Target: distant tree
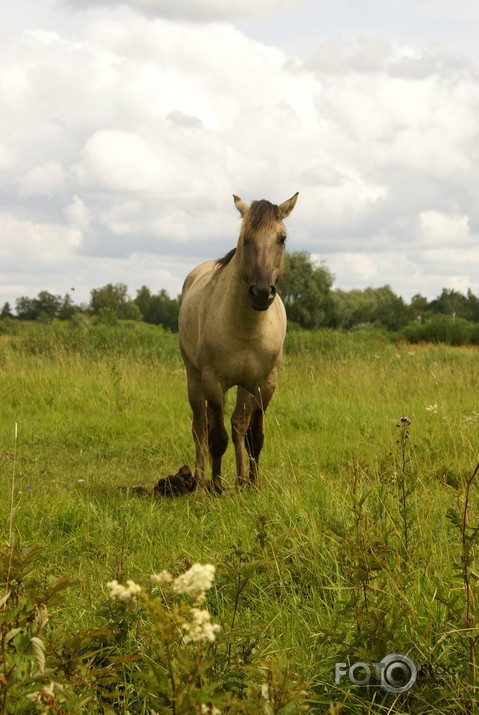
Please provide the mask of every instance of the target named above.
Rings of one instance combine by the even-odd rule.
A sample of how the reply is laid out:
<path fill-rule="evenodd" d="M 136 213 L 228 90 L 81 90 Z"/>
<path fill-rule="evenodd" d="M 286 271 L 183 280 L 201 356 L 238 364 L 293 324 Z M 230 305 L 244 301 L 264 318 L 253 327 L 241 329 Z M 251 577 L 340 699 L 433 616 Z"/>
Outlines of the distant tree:
<path fill-rule="evenodd" d="M 5 303 L 0 313 L 0 318 L 12 318 L 13 316 L 9 302 L 5 302 Z"/>
<path fill-rule="evenodd" d="M 153 297 L 151 292 L 149 288 L 144 285 L 138 290 L 134 301 L 138 307 L 142 315 L 145 322 L 151 323 L 155 323 L 155 317 L 152 302 Z"/>
<path fill-rule="evenodd" d="M 17 315 L 20 320 L 35 320 L 37 316 L 37 311 L 36 307 L 35 300 L 25 296 L 16 299 L 16 311 Z"/>
<path fill-rule="evenodd" d="M 102 310 L 104 316 L 107 312 L 110 315 L 114 314 L 118 319 L 141 320 L 142 316 L 138 306 L 128 297 L 128 289 L 125 284 L 119 283 L 114 285 L 110 283 L 101 288 L 91 290 L 90 308 L 94 315 L 99 315 Z M 103 309 L 107 309 L 106 313 Z"/>
<path fill-rule="evenodd" d="M 136 304 L 133 300 L 128 300 L 121 308 L 119 312 L 119 318 L 124 320 L 141 321 L 143 318 L 141 312 Z"/>
<path fill-rule="evenodd" d="M 431 302 L 428 307 L 431 312 L 454 316 L 455 317 L 468 319 L 468 300 L 464 295 L 454 289 L 443 288 L 440 296 Z"/>
<path fill-rule="evenodd" d="M 374 321 L 378 322 L 391 331 L 398 331 L 410 322 L 412 314 L 410 307 L 407 306 L 402 297 L 398 296 L 394 293 L 389 285 L 387 285 L 374 290 L 376 301 L 376 308 L 374 317 Z"/>
<path fill-rule="evenodd" d="M 58 318 L 62 320 L 68 320 L 72 318 L 75 313 L 78 309 L 74 304 L 72 300 L 71 295 L 68 293 L 63 296 L 61 305 L 58 312 Z"/>
<path fill-rule="evenodd" d="M 328 268 L 323 264 L 317 266 L 309 253 L 305 252 L 292 252 L 285 255 L 285 268 L 283 277 L 279 286 L 279 292 L 285 305 L 288 320 L 297 323 L 305 328 L 314 328 L 331 324 L 333 304 L 331 297 L 331 289 L 334 279 Z"/>
<path fill-rule="evenodd" d="M 179 298 L 171 299 L 166 290 L 162 289 L 154 296 L 148 287 L 142 285 L 142 289 L 137 290 L 137 295 L 134 301 L 140 310 L 145 322 L 162 326 L 172 331 L 177 331 L 178 327 L 178 316 L 180 303 Z"/>
<path fill-rule="evenodd" d="M 467 302 L 467 319 L 473 322 L 479 322 L 479 297 L 472 293 L 471 289 L 468 289 L 466 300 Z"/>
<path fill-rule="evenodd" d="M 46 291 L 41 291 L 38 295 L 34 302 L 36 306 L 38 317 L 42 317 L 44 319 L 50 320 L 58 316 L 62 305 L 62 298 L 58 295 L 54 295 Z"/>
<path fill-rule="evenodd" d="M 21 320 L 36 320 L 40 319 L 45 321 L 49 321 L 58 316 L 62 304 L 62 300 L 60 296 L 54 295 L 47 291 L 41 291 L 36 298 L 32 299 L 27 297 L 22 297 L 16 300 L 16 313 Z"/>
<path fill-rule="evenodd" d="M 338 289 L 333 292 L 335 323 L 334 327 L 349 329 L 362 324 L 373 322 L 376 306 L 376 301 L 372 289 L 361 290 L 355 289 L 348 291 Z"/>
<path fill-rule="evenodd" d="M 129 299 L 127 286 L 121 283 L 113 285 L 114 284 L 110 283 L 101 288 L 91 290 L 90 306 L 93 313 L 96 314 L 103 308 L 110 308 L 114 310 L 116 314 Z"/>
<path fill-rule="evenodd" d="M 416 293 L 412 298 L 409 305 L 411 314 L 411 319 L 414 320 L 421 319 L 428 309 L 428 299 L 420 293 Z"/>
<path fill-rule="evenodd" d="M 348 291 L 337 290 L 333 292 L 336 320 L 335 327 L 350 329 L 363 324 L 378 323 L 390 330 L 396 331 L 405 326 L 411 319 L 412 314 L 411 309 L 402 299 L 393 292 L 389 285 L 378 288 L 369 287 L 363 290 L 355 289 Z"/>

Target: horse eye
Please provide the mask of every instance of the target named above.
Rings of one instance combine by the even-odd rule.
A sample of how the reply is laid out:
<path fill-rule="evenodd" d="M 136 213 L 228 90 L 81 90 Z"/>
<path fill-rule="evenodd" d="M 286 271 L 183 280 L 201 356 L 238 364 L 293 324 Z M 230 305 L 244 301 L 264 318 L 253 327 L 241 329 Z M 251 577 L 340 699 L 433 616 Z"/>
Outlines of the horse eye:
<path fill-rule="evenodd" d="M 244 238 L 243 241 L 243 245 L 248 246 L 251 242 L 249 238 Z"/>
<path fill-rule="evenodd" d="M 282 245 L 284 245 L 286 241 L 286 234 L 280 234 L 278 237 L 277 242 Z"/>

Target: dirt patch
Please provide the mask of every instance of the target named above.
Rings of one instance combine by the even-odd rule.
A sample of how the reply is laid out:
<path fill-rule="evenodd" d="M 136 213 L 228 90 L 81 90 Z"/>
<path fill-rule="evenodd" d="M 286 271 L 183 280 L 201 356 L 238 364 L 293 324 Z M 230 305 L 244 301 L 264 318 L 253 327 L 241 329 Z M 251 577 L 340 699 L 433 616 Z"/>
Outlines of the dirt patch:
<path fill-rule="evenodd" d="M 159 480 L 153 491 L 154 495 L 159 496 L 180 496 L 195 491 L 197 484 L 195 479 L 188 465 L 183 465 L 175 475 L 168 476 Z"/>
<path fill-rule="evenodd" d="M 171 497 L 182 496 L 195 491 L 197 484 L 188 465 L 182 465 L 176 474 L 159 479 L 158 483 L 152 488 L 141 485 L 132 486 L 128 485 L 120 487 L 121 490 L 127 491 L 138 496 Z"/>

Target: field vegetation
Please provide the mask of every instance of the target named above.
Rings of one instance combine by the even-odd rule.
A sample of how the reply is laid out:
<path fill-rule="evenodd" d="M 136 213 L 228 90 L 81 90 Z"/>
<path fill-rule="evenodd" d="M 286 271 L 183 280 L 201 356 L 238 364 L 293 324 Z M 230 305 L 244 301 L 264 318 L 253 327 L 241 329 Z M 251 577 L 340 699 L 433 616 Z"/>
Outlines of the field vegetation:
<path fill-rule="evenodd" d="M 465 295 L 454 289 L 444 288 L 436 299 L 430 300 L 420 294 L 414 295 L 408 303 L 387 285 L 377 288 L 345 290 L 333 289 L 334 277 L 324 262 L 318 265 L 307 252 L 288 252 L 285 256 L 285 268 L 280 287 L 289 322 L 306 329 L 329 328 L 345 330 L 354 330 L 375 327 L 387 331 L 393 340 L 406 339 L 411 343 L 436 342 L 454 345 L 479 344 L 479 297 L 469 289 Z M 5 303 L 0 312 L 0 318 L 15 318 L 19 320 L 47 323 L 55 319 L 66 320 L 92 317 L 110 325 L 119 320 L 143 321 L 150 324 L 159 325 L 173 332 L 177 331 L 180 297 L 173 298 L 163 289 L 154 294 L 146 285 L 137 290 L 135 298 L 130 298 L 127 285 L 110 283 L 100 288 L 92 289 L 89 304 L 74 304 L 74 287 L 63 297 L 43 290 L 34 298 L 23 296 L 16 299 L 14 314 L 9 303 Z"/>
<path fill-rule="evenodd" d="M 149 487 L 194 459 L 185 376 L 174 334 L 140 321 L 101 322 L 81 316 L 48 323 L 0 320 L 0 442 L 2 551 L 0 555 L 0 713 L 193 713 L 330 713 L 476 713 L 479 705 L 478 502 L 479 355 L 476 348 L 392 341 L 386 331 L 289 330 L 279 387 L 266 416 L 260 492 L 236 489 L 232 446 L 224 462 L 225 496 L 201 492 L 175 499 L 147 496 L 130 489 L 138 485 Z M 402 694 L 384 689 L 373 665 L 392 652 L 410 656 L 418 667 L 417 682 Z M 195 564 L 215 566 L 214 578 L 195 606 L 197 595 L 173 590 L 166 574 L 152 582 L 149 576 L 167 571 L 174 580 Z M 356 685 L 344 674 L 335 683 L 336 663 L 365 663 L 373 672 L 368 684 Z M 207 607 L 213 630 L 205 619 L 197 640 L 190 622 Z M 128 579 L 142 588 L 129 591 Z M 354 670 L 358 680 L 368 671 Z"/>

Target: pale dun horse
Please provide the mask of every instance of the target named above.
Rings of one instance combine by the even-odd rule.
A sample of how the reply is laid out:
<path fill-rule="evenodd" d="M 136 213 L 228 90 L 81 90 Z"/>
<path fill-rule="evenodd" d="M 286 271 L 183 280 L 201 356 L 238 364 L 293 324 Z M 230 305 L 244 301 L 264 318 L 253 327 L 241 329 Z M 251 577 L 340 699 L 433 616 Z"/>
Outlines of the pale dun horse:
<path fill-rule="evenodd" d="M 179 321 L 180 347 L 187 371 L 188 395 L 193 414 L 192 430 L 195 443 L 196 458 L 195 477 L 198 486 L 204 486 L 205 463 L 208 449 L 211 455 L 213 487 L 217 492 L 222 492 L 221 462 L 229 440 L 223 417 L 226 390 L 237 385 L 237 401 L 231 420 L 233 441 L 235 449 L 237 477 L 239 484 L 251 484 L 258 487 L 258 462 L 264 439 L 263 417 L 275 389 L 286 329 L 286 315 L 283 303 L 276 292 L 276 285 L 283 273 L 286 232 L 283 221 L 292 212 L 297 200 L 298 193 L 278 206 L 265 200 L 255 201 L 249 206 L 235 195 L 234 202 L 243 219 L 237 246 L 221 259 L 208 261 L 196 267 L 187 277 L 183 287 Z M 245 450 L 250 461 L 247 465 Z"/>

